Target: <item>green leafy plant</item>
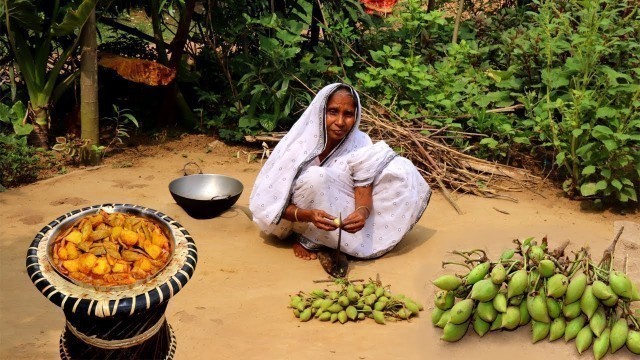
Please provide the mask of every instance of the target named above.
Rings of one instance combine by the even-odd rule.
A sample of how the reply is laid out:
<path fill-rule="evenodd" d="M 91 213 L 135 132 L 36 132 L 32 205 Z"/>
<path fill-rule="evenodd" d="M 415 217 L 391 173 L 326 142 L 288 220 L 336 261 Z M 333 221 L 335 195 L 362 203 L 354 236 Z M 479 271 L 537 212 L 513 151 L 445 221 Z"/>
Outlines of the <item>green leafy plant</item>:
<path fill-rule="evenodd" d="M 540 11 L 535 17 L 528 36 L 535 37 L 539 44 L 538 58 L 543 66 L 539 71 L 542 85 L 534 101 L 527 104 L 544 146 L 552 148 L 555 152 L 555 162 L 567 177 L 562 186 L 569 195 L 601 199 L 612 198 L 619 202 L 638 201 L 636 189 L 640 173 L 640 85 L 638 78 L 640 67 L 638 32 L 639 19 L 626 15 L 624 10 L 627 5 L 608 0 L 592 1 L 568 1 L 559 3 L 545 0 L 537 2 Z"/>
<path fill-rule="evenodd" d="M 98 146 L 92 144 L 91 150 L 102 157 L 104 157 L 108 151 L 112 150 L 124 144 L 125 139 L 129 138 L 131 132 L 139 128 L 139 122 L 133 114 L 130 109 L 120 108 L 114 104 L 112 106 L 114 112 L 113 116 L 103 118 L 103 121 L 113 126 L 113 136 L 110 142 L 105 146 Z"/>
<path fill-rule="evenodd" d="M 90 139 L 81 139 L 71 135 L 67 137 L 56 137 L 56 144 L 52 145 L 52 150 L 57 151 L 62 153 L 70 160 L 75 163 L 80 163 L 82 160 L 82 149 L 86 147 L 90 144 Z"/>
<path fill-rule="evenodd" d="M 82 26 L 95 6 L 97 0 L 86 0 L 79 2 L 61 2 L 57 0 L 52 2 L 33 0 L 3 0 L 4 16 L 0 19 L 1 25 L 5 28 L 14 58 L 18 66 L 20 74 L 28 90 L 30 114 L 38 136 L 39 146 L 46 147 L 48 130 L 50 123 L 50 107 L 54 99 L 76 79 L 78 73 L 72 74 L 59 83 L 58 78 L 62 72 L 64 65 L 69 57 L 77 47 L 79 38 L 79 30 Z M 61 50 L 55 58 L 50 57 L 54 48 Z M 53 64 L 49 65 L 51 59 Z"/>
<path fill-rule="evenodd" d="M 0 185 L 6 187 L 10 187 L 33 182 L 38 179 L 38 174 L 41 168 L 37 149 L 27 145 L 26 137 L 9 136 L 0 134 L 0 174 L 3 174 L 0 178 Z"/>
<path fill-rule="evenodd" d="M 0 121 L 6 124 L 12 128 L 13 132 L 16 136 L 25 136 L 30 134 L 33 130 L 33 125 L 26 123 L 28 115 L 27 111 L 25 107 L 21 101 L 17 101 L 10 107 L 4 103 L 0 103 Z"/>

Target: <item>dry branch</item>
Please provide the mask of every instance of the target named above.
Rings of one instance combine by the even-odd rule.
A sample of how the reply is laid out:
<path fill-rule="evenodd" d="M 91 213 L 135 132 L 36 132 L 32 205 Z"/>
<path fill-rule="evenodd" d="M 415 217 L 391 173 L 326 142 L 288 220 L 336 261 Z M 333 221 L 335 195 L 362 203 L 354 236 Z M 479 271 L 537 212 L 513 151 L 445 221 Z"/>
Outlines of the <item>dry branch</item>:
<path fill-rule="evenodd" d="M 482 160 L 464 153 L 449 146 L 445 141 L 461 137 L 462 133 L 450 132 L 440 129 L 429 128 L 419 122 L 402 120 L 396 115 L 386 110 L 373 108 L 375 112 L 369 109 L 363 110 L 361 125 L 361 129 L 369 134 L 374 141 L 383 140 L 396 149 L 400 149 L 403 156 L 411 160 L 421 171 L 426 180 L 431 184 L 443 185 L 457 192 L 470 193 L 480 196 L 517 201 L 513 198 L 498 193 L 498 191 L 520 191 L 531 186 L 540 179 L 531 175 L 525 170 Z M 508 107 L 491 111 L 500 112 L 512 111 L 519 106 Z M 431 136 L 440 132 L 443 136 Z M 424 130 L 428 130 L 429 134 L 425 134 Z M 468 136 L 472 134 L 463 133 Z"/>

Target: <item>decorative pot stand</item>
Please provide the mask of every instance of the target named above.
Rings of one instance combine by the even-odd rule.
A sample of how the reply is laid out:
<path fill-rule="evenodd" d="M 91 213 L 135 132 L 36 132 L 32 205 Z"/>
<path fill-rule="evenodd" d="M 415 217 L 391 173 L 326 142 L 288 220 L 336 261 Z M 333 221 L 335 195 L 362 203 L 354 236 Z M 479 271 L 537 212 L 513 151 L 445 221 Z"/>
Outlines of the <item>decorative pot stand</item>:
<path fill-rule="evenodd" d="M 197 250 L 194 242 L 187 230 L 169 216 L 155 210 L 130 204 L 102 204 L 75 210 L 59 217 L 40 230 L 29 247 L 26 260 L 27 273 L 37 289 L 53 303 L 62 309 L 66 318 L 66 325 L 60 338 L 60 354 L 62 359 L 172 359 L 176 349 L 176 336 L 165 318 L 165 312 L 169 299 L 177 294 L 193 276 L 197 261 Z M 90 286 L 82 286 L 75 284 L 59 274 L 49 260 L 48 247 L 50 238 L 61 225 L 67 225 L 71 220 L 95 213 L 101 209 L 107 212 L 136 212 L 163 223 L 170 229 L 175 240 L 173 255 L 168 264 L 148 281 L 128 287 L 117 286 L 117 290 L 100 290 Z"/>

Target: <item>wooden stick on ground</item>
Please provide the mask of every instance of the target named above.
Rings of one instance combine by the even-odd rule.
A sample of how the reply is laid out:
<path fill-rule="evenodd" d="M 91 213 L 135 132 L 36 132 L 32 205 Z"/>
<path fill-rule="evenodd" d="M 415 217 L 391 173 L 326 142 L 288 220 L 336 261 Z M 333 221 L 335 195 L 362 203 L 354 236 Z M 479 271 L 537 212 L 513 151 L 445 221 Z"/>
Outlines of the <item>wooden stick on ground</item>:
<path fill-rule="evenodd" d="M 460 215 L 464 214 L 458 205 L 453 199 L 444 185 L 440 179 L 441 178 L 435 178 L 438 183 L 441 191 L 445 197 L 458 213 Z"/>

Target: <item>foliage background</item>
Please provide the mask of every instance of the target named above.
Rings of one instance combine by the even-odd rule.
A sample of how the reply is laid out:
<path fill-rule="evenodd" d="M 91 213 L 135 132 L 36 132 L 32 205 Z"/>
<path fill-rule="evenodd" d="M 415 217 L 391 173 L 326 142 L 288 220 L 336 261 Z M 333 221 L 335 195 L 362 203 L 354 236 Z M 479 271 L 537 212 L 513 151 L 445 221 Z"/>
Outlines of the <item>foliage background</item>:
<path fill-rule="evenodd" d="M 456 2 L 439 1 L 429 10 L 426 1 L 412 0 L 400 1 L 393 14 L 385 16 L 368 16 L 357 0 L 315 2 L 306 0 L 212 1 L 198 1 L 191 26 L 189 48 L 179 70 L 179 86 L 196 118 L 198 131 L 214 132 L 227 141 L 241 141 L 245 135 L 288 129 L 319 88 L 335 80 L 351 83 L 361 91 L 367 105 L 382 112 L 391 112 L 430 126 L 485 135 L 476 137 L 449 136 L 448 143 L 468 154 L 519 166 L 526 157 L 554 179 L 571 197 L 636 204 L 640 181 L 640 11 L 636 0 L 549 0 L 490 2 L 465 2 L 457 43 L 452 43 Z M 138 36 L 127 35 L 103 24 L 99 26 L 102 50 L 151 59 L 157 58 L 156 50 Z M 148 102 L 102 96 L 103 108 L 110 109 L 114 103 L 131 109 L 147 131 L 158 132 Z M 140 14 L 149 14 L 151 1 L 116 1 L 103 13 L 126 23 Z M 186 1 L 162 1 L 159 6 L 164 34 L 170 36 Z M 28 103 L 19 86 L 12 92 L 4 83 L 0 99 L 9 110 L 17 100 Z M 6 121 L 0 125 L 4 134 L 23 137 Z M 0 32 L 0 43 L 6 43 L 6 32 Z M 140 31 L 153 32 L 148 26 L 138 26 Z M 320 31 L 313 32 L 314 17 Z M 487 112 L 498 108 L 510 111 Z M 106 81 L 101 86 L 117 86 Z"/>

